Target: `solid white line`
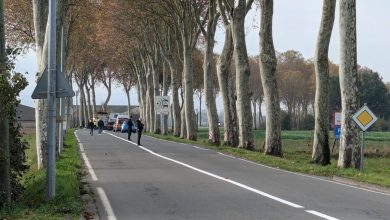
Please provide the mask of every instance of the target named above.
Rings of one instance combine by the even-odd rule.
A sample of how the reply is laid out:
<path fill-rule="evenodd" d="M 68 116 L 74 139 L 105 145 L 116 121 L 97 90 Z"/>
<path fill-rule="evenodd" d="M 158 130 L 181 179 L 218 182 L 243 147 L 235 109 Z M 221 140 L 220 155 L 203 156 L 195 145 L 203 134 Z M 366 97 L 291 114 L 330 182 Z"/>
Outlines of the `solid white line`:
<path fill-rule="evenodd" d="M 85 151 L 83 145 L 79 142 L 80 151 L 83 152 Z"/>
<path fill-rule="evenodd" d="M 111 206 L 107 196 L 105 192 L 101 187 L 97 187 L 97 191 L 99 195 L 100 199 L 101 199 L 104 206 L 107 214 L 107 218 L 110 220 L 116 220 L 116 217 Z"/>
<path fill-rule="evenodd" d="M 91 176 L 93 181 L 97 181 L 98 180 L 96 175 L 87 157 L 85 153 L 82 153 L 82 156 L 84 160 L 85 164 L 86 165 Z"/>
<path fill-rule="evenodd" d="M 287 205 L 291 206 L 295 208 L 305 208 L 302 206 L 288 201 L 269 194 L 240 183 L 220 176 L 214 174 L 197 168 L 179 161 L 163 156 L 152 151 L 144 147 L 140 146 L 138 146 L 138 147 L 151 154 L 164 159 L 181 165 L 188 168 L 204 174 L 215 178 L 232 184 L 240 187 L 244 189 L 246 189 L 255 193 L 271 199 Z M 123 138 L 110 134 L 111 135 L 119 139 L 129 142 L 129 141 Z"/>
<path fill-rule="evenodd" d="M 312 210 L 304 210 L 307 212 L 320 217 L 324 218 L 328 220 L 339 220 L 339 219 L 332 217 L 316 211 Z"/>
<path fill-rule="evenodd" d="M 249 163 L 260 166 L 275 170 L 277 170 L 283 172 L 305 177 L 322 181 L 340 185 L 360 190 L 384 195 L 389 196 L 390 194 L 382 192 L 372 190 L 355 186 L 335 181 L 329 180 L 322 178 L 308 175 L 290 171 L 277 168 L 269 166 L 251 161 L 244 159 L 236 157 L 231 157 Z M 222 154 L 221 152 L 220 154 Z M 225 156 L 227 156 L 226 154 Z"/>
<path fill-rule="evenodd" d="M 219 154 L 232 158 L 240 160 L 256 165 L 279 171 L 296 175 L 305 177 L 322 181 L 340 185 L 368 192 L 379 194 L 383 195 L 390 196 L 390 194 L 388 193 L 372 190 L 347 184 L 331 180 L 329 180 L 322 178 L 308 175 L 300 173 L 294 172 L 273 167 L 258 163 L 244 159 L 232 156 L 218 152 L 218 154 Z M 168 142 L 172 142 L 177 144 L 181 144 L 185 145 L 186 144 L 172 141 L 168 141 Z M 160 141 L 164 141 L 166 140 L 159 139 L 152 137 L 150 137 Z"/>

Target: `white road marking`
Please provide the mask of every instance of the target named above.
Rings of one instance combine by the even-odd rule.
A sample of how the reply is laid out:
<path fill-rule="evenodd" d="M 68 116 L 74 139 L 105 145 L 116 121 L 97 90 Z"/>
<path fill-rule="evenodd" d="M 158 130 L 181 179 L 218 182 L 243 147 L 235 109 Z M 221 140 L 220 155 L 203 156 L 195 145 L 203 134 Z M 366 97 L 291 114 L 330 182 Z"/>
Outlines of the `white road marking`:
<path fill-rule="evenodd" d="M 202 148 L 197 146 L 193 146 L 193 147 L 198 149 L 207 151 L 209 149 Z"/>
<path fill-rule="evenodd" d="M 269 194 L 251 187 L 232 180 L 225 178 L 198 168 L 192 166 L 176 160 L 163 156 L 152 151 L 144 147 L 140 146 L 138 146 L 138 147 L 151 154 L 161 158 L 178 164 L 204 174 L 215 178 L 232 184 L 240 187 L 244 189 L 246 189 L 255 193 L 271 199 L 287 205 L 291 206 L 295 208 L 304 208 L 303 206 L 293 203 L 275 196 Z M 135 145 L 134 143 L 129 141 L 125 139 L 109 133 L 107 133 L 117 138 L 133 144 Z"/>
<path fill-rule="evenodd" d="M 84 152 L 84 148 L 82 144 L 79 142 L 80 151 L 83 152 Z"/>
<path fill-rule="evenodd" d="M 339 219 L 332 217 L 316 211 L 312 210 L 304 210 L 307 212 L 320 217 L 324 218 L 328 220 L 339 220 Z"/>
<path fill-rule="evenodd" d="M 300 173 L 294 172 L 273 167 L 258 163 L 244 159 L 238 157 L 234 157 L 229 155 L 218 152 L 218 154 L 236 159 L 240 160 L 256 165 L 279 171 L 296 175 L 305 177 L 322 181 L 340 185 L 368 192 L 379 194 L 383 195 L 390 196 L 390 194 L 389 193 L 381 192 L 364 188 L 347 184 L 331 180 L 329 180 L 322 178 L 308 175 Z M 165 141 L 166 140 L 159 139 L 152 137 L 153 138 L 161 141 Z M 178 142 L 169 141 L 169 142 L 178 143 Z"/>
<path fill-rule="evenodd" d="M 102 187 L 97 187 L 97 191 L 101 200 L 102 200 L 103 205 L 105 208 L 107 215 L 108 220 L 116 220 L 116 217 L 111 206 L 107 196 L 105 192 Z"/>
<path fill-rule="evenodd" d="M 279 171 L 296 175 L 305 177 L 322 181 L 340 185 L 356 189 L 360 190 L 374 193 L 384 195 L 389 196 L 390 194 L 382 192 L 372 190 L 355 186 L 335 181 L 329 180 L 322 178 L 308 175 L 300 173 L 294 172 L 273 167 L 258 163 L 244 159 L 236 157 L 230 157 L 249 163 L 260 166 Z M 228 156 L 228 155 L 218 152 L 218 153 L 223 155 Z"/>
<path fill-rule="evenodd" d="M 230 158 L 237 159 L 236 157 L 229 155 L 219 152 L 216 152 L 219 154 Z"/>
<path fill-rule="evenodd" d="M 98 179 L 88 159 L 85 153 L 82 153 L 82 156 L 84 160 L 85 164 L 86 165 L 91 176 L 93 181 L 97 181 Z"/>

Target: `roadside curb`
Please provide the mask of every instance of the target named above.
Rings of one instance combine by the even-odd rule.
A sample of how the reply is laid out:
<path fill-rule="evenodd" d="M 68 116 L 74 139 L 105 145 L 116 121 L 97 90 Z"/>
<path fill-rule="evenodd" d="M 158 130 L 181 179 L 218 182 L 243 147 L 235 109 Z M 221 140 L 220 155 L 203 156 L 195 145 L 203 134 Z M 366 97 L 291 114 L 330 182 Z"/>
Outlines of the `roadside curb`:
<path fill-rule="evenodd" d="M 353 186 L 370 190 L 378 192 L 385 193 L 390 195 L 390 188 L 380 186 L 372 184 L 361 182 L 349 179 L 343 178 L 344 177 L 333 176 L 332 179 L 333 181 L 349 185 Z"/>

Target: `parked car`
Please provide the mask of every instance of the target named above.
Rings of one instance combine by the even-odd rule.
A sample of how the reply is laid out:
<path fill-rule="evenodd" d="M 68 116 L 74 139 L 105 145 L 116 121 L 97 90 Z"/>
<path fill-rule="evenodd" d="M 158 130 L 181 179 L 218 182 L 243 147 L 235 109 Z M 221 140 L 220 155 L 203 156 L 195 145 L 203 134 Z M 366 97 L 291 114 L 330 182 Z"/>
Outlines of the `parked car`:
<path fill-rule="evenodd" d="M 121 131 L 122 126 L 123 122 L 128 122 L 126 121 L 130 118 L 129 117 L 128 115 L 118 115 L 116 119 L 115 123 L 113 127 L 113 131 L 116 132 Z"/>
<path fill-rule="evenodd" d="M 123 132 L 121 133 L 128 132 L 129 126 L 127 122 L 128 121 L 124 121 L 121 126 L 121 132 Z"/>
<path fill-rule="evenodd" d="M 105 129 L 110 131 L 113 130 L 113 126 L 114 126 L 116 120 L 114 119 L 109 119 L 107 123 L 104 128 Z"/>

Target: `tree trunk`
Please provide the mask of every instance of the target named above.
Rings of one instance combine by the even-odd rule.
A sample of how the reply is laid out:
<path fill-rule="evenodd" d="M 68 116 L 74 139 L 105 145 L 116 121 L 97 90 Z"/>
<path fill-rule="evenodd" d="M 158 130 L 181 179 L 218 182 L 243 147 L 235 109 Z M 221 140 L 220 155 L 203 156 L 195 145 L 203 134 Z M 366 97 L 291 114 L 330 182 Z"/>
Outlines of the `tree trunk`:
<path fill-rule="evenodd" d="M 131 110 L 130 95 L 130 87 L 126 87 L 126 85 L 124 89 L 126 94 L 127 100 L 128 112 L 129 118 L 131 115 Z"/>
<path fill-rule="evenodd" d="M 166 67 L 166 62 L 163 62 L 163 88 L 162 95 L 167 97 L 169 88 L 168 83 L 168 79 Z M 163 118 L 162 127 L 161 125 L 162 130 L 162 134 L 166 135 L 168 132 L 168 115 L 164 115 Z"/>
<path fill-rule="evenodd" d="M 81 112 L 82 120 L 80 121 L 85 122 L 81 124 L 83 125 L 81 126 L 86 127 L 87 122 L 89 119 L 86 113 L 87 112 L 86 109 L 86 102 L 84 90 L 84 84 L 82 84 L 82 87 L 80 89 L 80 98 Z"/>
<path fill-rule="evenodd" d="M 263 119 L 261 106 L 262 106 L 263 99 L 261 96 L 259 99 L 259 105 L 258 103 L 259 110 L 258 108 L 259 115 L 258 113 L 259 117 L 258 124 L 259 124 L 259 128 L 262 129 L 263 127 L 263 122 L 264 124 Z"/>
<path fill-rule="evenodd" d="M 197 138 L 197 134 L 195 128 L 196 128 L 195 123 L 194 117 L 195 115 L 194 111 L 193 92 L 193 68 L 192 53 L 192 49 L 187 47 L 186 45 L 182 45 L 184 46 L 183 56 L 184 60 L 183 64 L 184 70 L 184 92 L 185 98 L 184 97 L 185 114 L 185 119 L 187 135 L 187 139 L 190 140 L 196 140 Z"/>
<path fill-rule="evenodd" d="M 83 84 L 85 85 L 85 87 L 87 102 L 86 101 L 87 105 L 87 108 L 88 118 L 94 118 L 95 115 L 94 114 L 92 111 L 91 98 L 90 93 L 90 89 L 88 85 L 88 83 Z"/>
<path fill-rule="evenodd" d="M 231 64 L 233 52 L 233 43 L 230 25 L 225 25 L 225 41 L 222 52 L 217 62 L 217 72 L 220 91 L 223 102 L 224 118 L 224 145 L 227 145 L 236 147 L 238 144 L 238 132 L 237 117 L 235 99 L 235 90 L 234 79 L 233 75 L 231 71 Z"/>
<path fill-rule="evenodd" d="M 153 83 L 153 103 L 152 101 L 153 109 L 153 116 L 154 114 L 153 127 L 154 127 L 153 132 L 156 134 L 161 134 L 161 119 L 160 115 L 157 115 L 155 111 L 155 97 L 160 95 L 159 82 L 159 66 L 158 57 L 155 57 L 153 61 L 152 73 L 153 73 L 152 77 Z"/>
<path fill-rule="evenodd" d="M 234 12 L 234 16 L 231 23 L 232 29 L 233 44 L 234 50 L 233 56 L 235 61 L 236 75 L 237 106 L 238 119 L 239 131 L 239 147 L 245 148 L 250 150 L 254 150 L 254 144 L 251 108 L 250 99 L 249 84 L 249 80 L 250 70 L 246 46 L 245 37 L 245 25 L 246 5 L 246 1 L 240 0 Z"/>
<path fill-rule="evenodd" d="M 253 109 L 253 120 L 254 130 L 257 130 L 257 110 L 256 101 L 254 100 L 252 101 Z"/>
<path fill-rule="evenodd" d="M 33 14 L 35 34 L 35 39 L 37 55 L 38 73 L 39 73 L 36 78 L 36 82 L 39 80 L 48 62 L 48 51 L 46 38 L 47 38 L 49 30 L 47 26 L 48 18 L 48 0 L 33 0 Z M 37 168 L 39 169 L 43 168 L 46 163 L 46 159 L 47 139 L 47 118 L 46 111 L 47 103 L 45 99 L 40 99 L 35 101 L 35 111 L 36 133 L 37 164 Z"/>
<path fill-rule="evenodd" d="M 345 168 L 352 166 L 358 170 L 360 166 L 360 147 L 358 141 L 358 130 L 356 125 L 352 118 L 353 114 L 358 110 L 358 86 L 357 61 L 356 28 L 356 0 L 340 0 L 339 4 L 340 10 L 339 26 L 340 36 L 340 62 L 339 71 L 342 107 L 342 119 L 341 128 L 342 128 L 339 152 L 338 167 Z"/>
<path fill-rule="evenodd" d="M 92 112 L 95 114 L 97 112 L 96 105 L 96 100 L 95 85 L 95 77 L 92 77 L 91 82 L 90 88 L 92 93 Z"/>
<path fill-rule="evenodd" d="M 202 126 L 202 104 L 201 106 L 202 102 L 202 98 L 203 96 L 201 91 L 199 91 L 199 98 L 198 96 L 199 100 L 199 113 L 198 113 L 199 115 L 197 117 L 197 121 L 196 119 L 197 123 L 197 127 Z M 199 122 L 198 124 L 198 120 L 199 118 Z"/>
<path fill-rule="evenodd" d="M 108 110 L 107 105 L 108 107 L 108 103 L 111 97 L 112 79 L 112 75 L 110 71 L 108 70 L 107 69 L 108 73 L 107 77 L 106 77 L 102 80 L 103 84 L 106 88 L 108 93 L 107 96 L 107 97 L 103 105 L 104 106 L 104 110 L 106 111 Z"/>
<path fill-rule="evenodd" d="M 154 98 L 154 87 L 153 76 L 153 72 L 152 68 L 149 68 L 147 75 L 147 85 L 148 103 L 148 118 L 147 122 L 148 126 L 147 130 L 150 132 L 154 132 L 155 128 L 155 117 Z"/>
<path fill-rule="evenodd" d="M 218 115 L 215 100 L 215 95 L 213 83 L 213 78 L 212 73 L 214 62 L 213 55 L 213 51 L 215 42 L 214 38 L 216 29 L 217 22 L 216 11 L 216 1 L 209 1 L 209 21 L 207 26 L 206 40 L 206 49 L 204 53 L 204 61 L 203 65 L 204 75 L 204 84 L 205 100 L 207 111 L 209 129 L 208 142 L 216 145 L 220 145 L 220 135 L 218 123 Z M 201 116 L 201 110 L 200 112 Z"/>
<path fill-rule="evenodd" d="M 2 102 L 2 110 L 0 116 L 0 178 L 0 209 L 6 205 L 11 204 L 11 180 L 10 149 L 10 145 L 9 122 L 9 111 L 6 104 Z M 1 76 L 6 74 L 6 61 L 7 57 L 5 47 L 4 17 L 4 9 L 3 0 L 0 0 L 0 74 Z"/>
<path fill-rule="evenodd" d="M 167 59 L 169 66 L 171 74 L 171 78 L 172 96 L 172 110 L 173 128 L 173 132 L 174 136 L 179 137 L 180 135 L 181 118 L 180 109 L 180 107 L 178 89 L 179 88 L 177 80 L 178 76 L 177 71 L 177 64 L 175 60 L 173 59 Z"/>
<path fill-rule="evenodd" d="M 277 83 L 275 74 L 277 61 L 273 44 L 272 27 L 273 5 L 273 0 L 261 0 L 260 3 L 261 7 L 260 38 L 260 70 L 264 95 L 266 108 L 266 125 L 265 148 L 265 154 L 282 157 L 281 131 L 280 110 L 280 104 Z"/>
<path fill-rule="evenodd" d="M 186 127 L 187 129 L 185 114 L 185 109 L 184 96 L 184 92 L 182 87 L 181 90 L 181 98 L 182 102 L 181 109 L 181 127 L 180 138 L 184 139 L 184 137 L 185 139 L 187 134 Z M 184 78 L 183 76 L 182 84 L 184 85 Z M 183 71 L 183 75 L 184 77 L 184 73 Z"/>
<path fill-rule="evenodd" d="M 323 0 L 323 11 L 321 23 L 317 41 L 317 46 L 315 58 L 316 85 L 315 106 L 314 105 L 315 112 L 315 126 L 312 157 L 312 161 L 318 164 L 326 165 L 330 164 L 329 132 L 329 83 L 328 50 L 335 16 L 336 0 Z"/>

